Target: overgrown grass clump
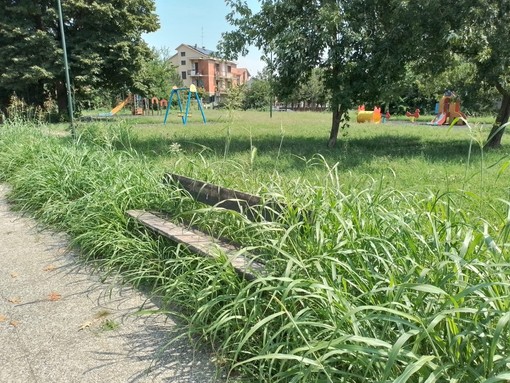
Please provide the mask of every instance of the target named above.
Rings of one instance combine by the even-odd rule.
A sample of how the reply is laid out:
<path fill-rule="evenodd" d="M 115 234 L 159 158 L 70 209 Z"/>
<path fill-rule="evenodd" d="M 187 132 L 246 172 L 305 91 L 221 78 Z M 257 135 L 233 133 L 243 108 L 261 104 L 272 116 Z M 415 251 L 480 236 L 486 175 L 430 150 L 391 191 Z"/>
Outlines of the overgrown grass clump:
<path fill-rule="evenodd" d="M 94 260 L 107 273 L 119 273 L 129 283 L 147 286 L 171 304 L 187 326 L 191 337 L 212 346 L 219 364 L 237 379 L 267 382 L 494 382 L 510 380 L 510 279 L 509 248 L 510 214 L 496 223 L 466 209 L 462 193 L 401 192 L 374 182 L 361 182 L 346 189 L 341 182 L 337 167 L 321 163 L 326 177 L 319 183 L 275 177 L 257 188 L 258 193 L 277 198 L 289 207 L 273 222 L 251 223 L 240 215 L 199 206 L 177 187 L 162 184 L 163 170 L 131 148 L 131 130 L 122 124 L 106 131 L 94 126 L 82 134 L 78 142 L 45 134 L 38 127 L 10 126 L 0 129 L 0 179 L 13 187 L 8 198 L 21 210 L 34 215 L 45 224 L 66 231 L 86 259 Z M 239 277 L 220 253 L 218 260 L 204 259 L 140 229 L 126 218 L 125 211 L 133 208 L 166 212 L 176 220 L 186 219 L 207 230 L 240 243 L 265 262 L 269 274 L 248 282 Z M 203 156 L 191 159 L 176 151 L 171 171 L 217 182 L 225 176 L 220 164 L 211 164 Z M 229 167 L 231 188 L 241 184 L 246 168 Z"/>

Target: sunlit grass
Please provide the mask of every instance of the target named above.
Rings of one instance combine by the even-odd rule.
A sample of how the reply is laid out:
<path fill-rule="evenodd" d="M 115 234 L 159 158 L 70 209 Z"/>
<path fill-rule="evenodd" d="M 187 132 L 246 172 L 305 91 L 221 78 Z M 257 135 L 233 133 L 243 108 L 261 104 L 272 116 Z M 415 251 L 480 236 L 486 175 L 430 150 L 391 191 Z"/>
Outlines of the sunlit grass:
<path fill-rule="evenodd" d="M 258 382 L 494 382 L 508 380 L 510 301 L 509 241 L 510 225 L 508 183 L 503 182 L 509 160 L 505 152 L 480 154 L 474 129 L 397 125 L 355 125 L 335 150 L 325 149 L 326 115 L 302 114 L 299 126 L 291 112 L 273 124 L 259 114 L 247 115 L 246 121 L 231 126 L 228 156 L 225 152 L 226 127 L 218 114 L 217 124 L 160 127 L 157 123 L 132 127 L 121 121 L 106 124 L 93 123 L 79 127 L 79 142 L 49 133 L 45 127 L 6 126 L 0 130 L 0 178 L 13 186 L 9 197 L 16 207 L 34 215 L 43 223 L 68 232 L 85 259 L 91 260 L 106 273 L 119 273 L 127 282 L 148 287 L 170 305 L 166 309 L 186 324 L 190 338 L 212 347 L 218 364 L 233 377 Z M 221 254 L 217 260 L 203 259 L 138 227 L 126 218 L 125 211 L 134 208 L 167 212 L 176 221 L 184 219 L 215 235 L 226 237 L 244 246 L 266 264 L 269 275 L 250 282 L 240 279 Z M 165 170 L 278 199 L 288 207 L 274 222 L 249 222 L 240 215 L 200 206 L 175 186 L 162 184 Z"/>
<path fill-rule="evenodd" d="M 473 200 L 484 194 L 484 203 L 479 205 L 483 209 L 497 215 L 505 211 L 505 205 L 499 202 L 498 198 L 507 198 L 508 190 L 506 179 L 500 171 L 508 155 L 508 150 L 485 152 L 482 160 L 480 148 L 474 140 L 485 139 L 491 126 L 476 123 L 471 126 L 441 127 L 424 125 L 429 121 L 428 117 L 422 117 L 414 124 L 407 120 L 375 125 L 351 122 L 351 126 L 339 140 L 337 148 L 327 149 L 326 144 L 330 126 L 330 113 L 274 112 L 272 119 L 267 112 L 236 112 L 230 118 L 225 110 L 207 110 L 208 125 L 204 125 L 200 119 L 192 119 L 185 127 L 177 116 L 169 119 L 166 125 L 162 124 L 163 116 L 146 116 L 141 119 L 127 116 L 126 122 L 133 126 L 132 148 L 154 160 L 155 164 L 164 169 L 173 169 L 178 162 L 186 174 L 228 186 L 233 186 L 247 191 L 256 192 L 260 185 L 272 177 L 281 177 L 292 180 L 303 179 L 315 183 L 321 183 L 325 176 L 322 159 L 317 160 L 317 153 L 329 164 L 337 164 L 340 175 L 340 187 L 348 188 L 370 179 L 399 190 L 411 190 L 423 192 L 430 190 L 434 192 L 464 191 L 466 206 L 473 206 Z M 243 172 L 242 178 L 228 177 L 233 172 Z M 510 141 L 507 133 L 502 141 L 508 145 Z M 89 129 L 91 124 L 84 124 L 81 129 Z M 228 141 L 228 156 L 225 158 L 225 149 Z M 209 172 L 213 172 L 215 179 L 210 178 Z M 237 185 L 230 184 L 235 178 Z M 179 152 L 174 150 L 178 144 Z"/>

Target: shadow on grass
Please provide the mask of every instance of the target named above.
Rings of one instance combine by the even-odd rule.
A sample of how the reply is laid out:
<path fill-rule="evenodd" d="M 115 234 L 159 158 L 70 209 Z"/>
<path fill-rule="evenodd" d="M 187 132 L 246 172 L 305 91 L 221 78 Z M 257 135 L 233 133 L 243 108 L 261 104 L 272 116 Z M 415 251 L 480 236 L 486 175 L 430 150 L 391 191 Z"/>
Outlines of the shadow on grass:
<path fill-rule="evenodd" d="M 409 159 L 420 157 L 430 162 L 458 162 L 467 158 L 469 151 L 469 143 L 468 139 L 444 141 L 423 139 L 419 137 L 399 135 L 382 135 L 365 138 L 340 138 L 335 148 L 326 148 L 326 138 L 317 138 L 294 136 L 284 137 L 280 148 L 281 137 L 276 135 L 254 136 L 252 143 L 257 149 L 257 156 L 274 159 L 278 157 L 290 159 L 297 168 L 305 166 L 303 159 L 310 159 L 319 154 L 330 164 L 341 162 L 343 168 L 354 168 L 378 158 Z M 167 157 L 173 144 L 178 143 L 184 152 L 192 156 L 200 152 L 207 157 L 222 157 L 225 150 L 226 137 L 203 137 L 193 140 L 178 138 L 161 137 L 136 138 L 131 142 L 133 149 L 151 158 Z M 229 157 L 250 155 L 250 138 L 244 138 L 232 137 L 228 147 L 228 153 Z M 480 152 L 474 145 L 472 151 L 472 157 Z"/>

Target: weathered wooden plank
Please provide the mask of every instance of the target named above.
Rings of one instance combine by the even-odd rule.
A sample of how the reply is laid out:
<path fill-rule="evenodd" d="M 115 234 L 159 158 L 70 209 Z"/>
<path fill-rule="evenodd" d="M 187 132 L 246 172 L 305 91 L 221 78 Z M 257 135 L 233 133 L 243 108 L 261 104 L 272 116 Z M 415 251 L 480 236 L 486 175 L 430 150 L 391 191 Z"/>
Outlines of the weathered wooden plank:
<path fill-rule="evenodd" d="M 226 254 L 237 273 L 248 280 L 254 280 L 257 275 L 263 275 L 265 270 L 263 265 L 244 256 L 238 255 L 239 249 L 231 245 L 198 231 L 185 228 L 148 212 L 140 210 L 130 210 L 126 212 L 128 216 L 132 217 L 145 226 L 158 233 L 178 243 L 184 244 L 189 250 L 206 257 L 213 257 L 218 248 Z"/>
<path fill-rule="evenodd" d="M 227 188 L 171 173 L 167 173 L 164 180 L 168 183 L 176 182 L 182 186 L 194 199 L 205 204 L 239 212 L 252 221 L 260 221 L 261 217 L 267 221 L 273 221 L 278 214 L 280 214 L 284 205 L 275 201 L 265 201 L 259 196 Z"/>

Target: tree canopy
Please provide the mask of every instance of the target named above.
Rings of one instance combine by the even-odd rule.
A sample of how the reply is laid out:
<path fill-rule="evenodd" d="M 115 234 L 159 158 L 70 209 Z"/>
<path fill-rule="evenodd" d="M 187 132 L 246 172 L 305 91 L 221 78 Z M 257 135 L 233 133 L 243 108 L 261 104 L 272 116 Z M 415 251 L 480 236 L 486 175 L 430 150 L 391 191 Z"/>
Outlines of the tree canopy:
<path fill-rule="evenodd" d="M 340 124 L 346 121 L 349 109 L 359 102 L 379 102 L 389 90 L 391 84 L 396 83 L 405 73 L 406 64 L 414 53 L 410 46 L 410 31 L 418 32 L 424 25 L 412 21 L 416 10 L 406 2 L 392 0 L 374 1 L 354 0 L 343 2 L 336 0 L 305 1 L 301 0 L 285 0 L 281 1 L 261 0 L 261 10 L 254 14 L 244 1 L 236 0 L 226 0 L 233 10 L 226 18 L 236 29 L 225 34 L 220 49 L 231 57 L 244 50 L 247 45 L 256 45 L 268 58 L 272 52 L 272 65 L 275 71 L 275 78 L 283 92 L 292 93 L 296 86 L 310 75 L 314 67 L 324 68 L 325 87 L 330 96 L 330 103 L 333 114 L 329 146 L 335 146 Z"/>
<path fill-rule="evenodd" d="M 110 90 L 134 87 L 137 76 L 144 62 L 144 57 L 150 55 L 150 50 L 141 37 L 142 33 L 155 31 L 159 26 L 154 0 L 118 0 L 111 2 L 84 0 L 68 0 L 63 3 L 64 26 L 71 74 L 75 94 L 79 96 L 80 92 L 89 88 L 105 88 Z M 6 105 L 7 100 L 14 92 L 28 102 L 41 105 L 46 98 L 56 98 L 59 102 L 59 109 L 65 108 L 66 103 L 62 57 L 61 38 L 58 22 L 58 14 L 55 0 L 12 0 L 0 2 L 0 44 L 2 51 L 0 58 L 0 66 L 2 70 L 0 77 L 0 104 Z"/>
<path fill-rule="evenodd" d="M 169 60 L 171 56 L 169 48 L 153 49 L 151 51 L 151 55 L 145 57 L 143 67 L 134 84 L 134 88 L 138 90 L 141 94 L 153 96 L 160 98 L 167 98 L 173 86 L 182 86 L 182 79 L 176 69 Z"/>
<path fill-rule="evenodd" d="M 500 127 L 509 121 L 510 113 L 510 54 L 510 29 L 507 24 L 510 17 L 510 2 L 494 0 L 468 0 L 460 7 L 457 19 L 458 23 L 448 36 L 448 40 L 452 50 L 461 54 L 465 61 L 470 63 L 476 67 L 476 76 L 481 88 L 491 87 L 496 89 L 502 98 L 502 103 L 492 130 L 488 139 L 488 146 L 493 147 L 501 146 L 501 138 L 505 130 Z"/>
<path fill-rule="evenodd" d="M 411 73 L 436 76 L 448 72 L 455 63 L 472 65 L 461 69 L 490 86 L 497 87 L 503 96 L 504 108 L 508 81 L 508 55 L 509 29 L 505 27 L 510 3 L 493 0 L 470 0 L 462 5 L 452 0 L 433 0 L 417 3 L 398 0 L 318 0 L 313 2 L 302 0 L 260 0 L 260 11 L 254 13 L 244 0 L 225 0 L 232 10 L 226 18 L 235 29 L 224 34 L 220 49 L 228 58 L 236 58 L 238 53 L 245 53 L 248 46 L 253 45 L 262 50 L 265 58 L 272 57 L 270 64 L 274 71 L 274 78 L 283 94 L 290 95 L 299 84 L 310 75 L 314 67 L 324 68 L 324 83 L 329 95 L 333 115 L 329 146 L 333 146 L 336 142 L 340 124 L 346 121 L 348 110 L 358 103 L 380 104 L 390 99 L 398 98 L 403 83 Z M 508 112 L 501 112 L 496 124 L 501 124 L 508 116 Z"/>

